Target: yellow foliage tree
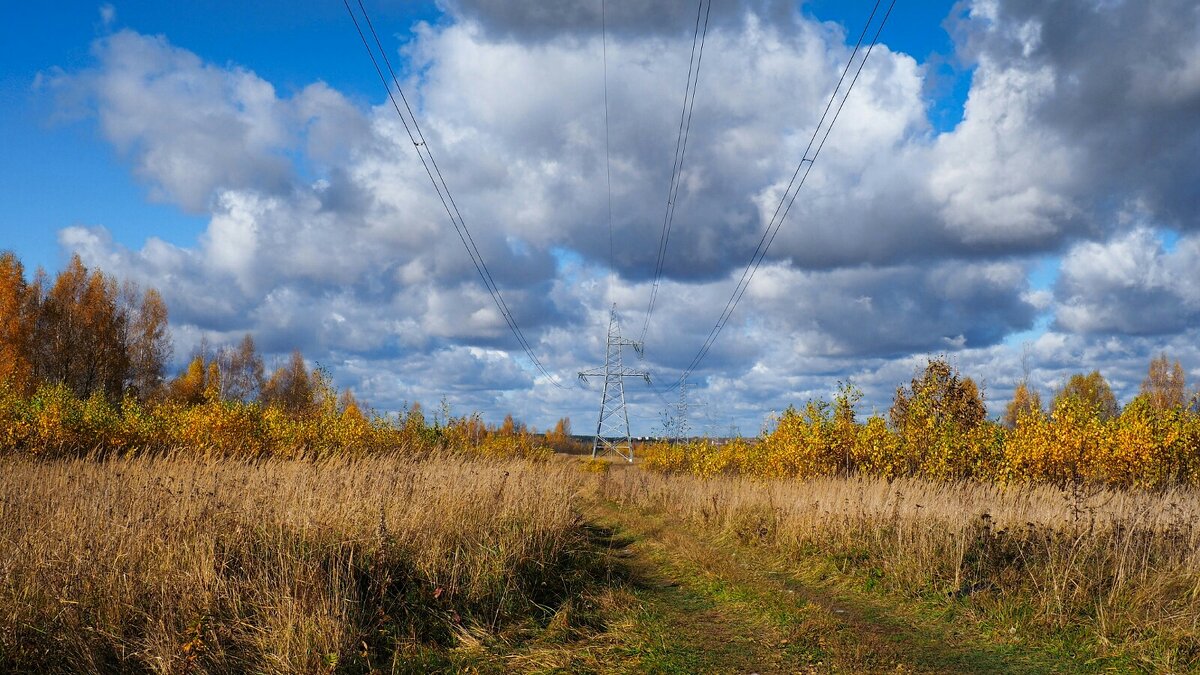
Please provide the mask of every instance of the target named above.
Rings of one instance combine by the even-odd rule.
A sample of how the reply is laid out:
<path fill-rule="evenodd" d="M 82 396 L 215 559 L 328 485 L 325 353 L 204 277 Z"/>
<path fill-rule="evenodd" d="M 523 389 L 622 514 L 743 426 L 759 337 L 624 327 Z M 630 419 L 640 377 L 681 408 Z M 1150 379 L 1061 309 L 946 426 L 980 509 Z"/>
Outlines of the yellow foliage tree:
<path fill-rule="evenodd" d="M 1015 428 L 1022 417 L 1032 415 L 1039 415 L 1043 413 L 1040 395 L 1028 385 L 1027 380 L 1021 380 L 1013 391 L 1013 398 L 1006 408 L 1003 422 L 1007 428 Z"/>
<path fill-rule="evenodd" d="M 1083 403 L 1084 407 L 1093 411 L 1095 415 L 1101 419 L 1109 419 L 1116 416 L 1120 411 L 1111 388 L 1103 376 L 1096 369 L 1088 374 L 1075 374 L 1070 377 L 1062 391 L 1057 394 L 1051 407 L 1056 408 L 1064 402 L 1070 399 L 1076 399 Z"/>
<path fill-rule="evenodd" d="M 205 401 L 205 392 L 208 388 L 208 372 L 203 355 L 197 354 L 189 363 L 184 372 L 171 382 L 168 388 L 169 397 L 175 402 L 185 405 L 197 405 Z"/>
<path fill-rule="evenodd" d="M 908 465 L 907 473 L 924 475 L 934 478 L 970 478 L 992 459 L 973 452 L 983 447 L 976 442 L 975 433 L 986 421 L 986 409 L 979 388 L 971 378 L 962 376 L 945 358 L 930 359 L 924 371 L 912 379 L 910 386 L 898 388 L 889 414 L 893 428 L 897 431 Z"/>
<path fill-rule="evenodd" d="M 297 349 L 293 351 L 287 364 L 277 369 L 263 387 L 262 398 L 269 405 L 275 406 L 295 415 L 303 415 L 312 410 L 316 403 L 316 392 L 313 380 L 308 370 L 301 352 Z"/>
<path fill-rule="evenodd" d="M 1185 404 L 1186 383 L 1183 369 L 1178 359 L 1172 364 L 1164 352 L 1150 362 L 1147 376 L 1141 385 L 1141 395 L 1145 397 L 1150 405 L 1158 410 L 1165 410 L 1182 408 Z"/>

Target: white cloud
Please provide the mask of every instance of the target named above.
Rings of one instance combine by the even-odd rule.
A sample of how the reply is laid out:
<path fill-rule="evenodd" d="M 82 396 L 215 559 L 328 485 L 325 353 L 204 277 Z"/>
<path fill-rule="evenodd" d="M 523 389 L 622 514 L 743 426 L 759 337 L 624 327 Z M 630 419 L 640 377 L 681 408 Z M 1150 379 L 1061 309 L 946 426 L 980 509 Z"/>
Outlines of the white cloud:
<path fill-rule="evenodd" d="M 1118 364 L 1118 386 L 1135 386 L 1134 363 L 1166 342 L 1200 365 L 1185 339 L 1197 318 L 1199 244 L 1190 234 L 1168 253 L 1146 227 L 1197 228 L 1200 209 L 1194 190 L 1200 134 L 1182 113 L 1195 107 L 1197 50 L 1184 31 L 1128 16 L 1133 3 L 1116 4 L 1136 38 L 1163 46 L 1152 54 L 1115 43 L 1133 71 L 1158 68 L 1170 90 L 1141 91 L 1104 108 L 1105 66 L 1064 46 L 1110 34 L 1111 14 L 1078 2 L 1079 25 L 1053 24 L 1038 6 L 977 1 L 956 31 L 963 57 L 975 66 L 963 120 L 954 130 L 936 136 L 926 118 L 925 69 L 909 55 L 878 47 L 760 272 L 697 376 L 747 431 L 765 411 L 829 392 L 837 378 L 852 378 L 868 389 L 868 404 L 884 410 L 892 392 L 930 352 L 954 351 L 965 371 L 980 368 L 999 397 L 1017 380 L 1020 355 L 1001 341 L 1032 326 L 1039 312 L 1054 311 L 1056 326 L 1032 344 L 1042 384 L 1095 358 Z M 67 227 L 59 241 L 92 263 L 163 290 L 183 341 L 254 331 L 273 352 L 298 346 L 380 406 L 452 395 L 458 407 L 514 411 L 543 426 L 565 411 L 579 421 L 593 414 L 595 393 L 533 386 L 532 371 L 478 278 L 389 104 L 364 111 L 321 81 L 286 96 L 245 67 L 215 65 L 163 38 L 122 31 L 96 41 L 92 68 L 47 77 L 64 100 L 88 100 L 105 137 L 123 154 L 154 197 L 210 217 L 194 246 L 175 246 L 152 237 L 137 251 L 114 244 L 102 228 Z M 609 276 L 599 37 L 581 6 L 460 0 L 450 5 L 450 21 L 419 27 L 404 53 L 413 76 L 405 83 L 441 169 L 503 295 L 536 351 L 563 382 L 598 360 L 609 303 L 618 302 L 629 334 L 638 332 L 656 255 L 690 34 L 676 28 L 674 10 L 652 3 L 631 4 L 615 24 L 609 47 L 614 220 L 618 274 Z M 690 361 L 724 305 L 805 147 L 849 49 L 840 28 L 804 19 L 788 4 L 763 3 L 714 9 L 660 300 L 648 334 L 647 366 L 664 385 Z M 1027 278 L 1034 262 L 1067 251 L 1055 291 L 1031 290 Z M 660 399 L 630 386 L 640 417 L 654 425 Z"/>
<path fill-rule="evenodd" d="M 1058 287 L 1059 303 L 1056 309 L 1056 320 L 1064 329 L 1081 333 L 1119 333 L 1139 335 L 1159 335 L 1175 333 L 1193 326 L 1200 317 L 1200 237 L 1193 235 L 1182 238 L 1169 253 L 1150 228 L 1140 227 L 1102 243 L 1090 242 L 1077 245 L 1064 258 Z"/>

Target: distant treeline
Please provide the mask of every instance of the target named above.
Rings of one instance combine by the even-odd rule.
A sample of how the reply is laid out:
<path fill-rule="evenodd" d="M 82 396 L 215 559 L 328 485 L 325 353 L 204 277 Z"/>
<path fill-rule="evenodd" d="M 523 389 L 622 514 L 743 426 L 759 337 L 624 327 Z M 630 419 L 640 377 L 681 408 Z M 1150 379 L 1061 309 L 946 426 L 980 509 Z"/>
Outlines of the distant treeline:
<path fill-rule="evenodd" d="M 566 417 L 543 435 L 508 416 L 502 424 L 489 426 L 476 415 L 453 417 L 447 407 L 431 422 L 417 403 L 398 414 L 379 414 L 363 408 L 350 390 L 339 392 L 322 369 L 309 369 L 298 349 L 269 375 L 251 334 L 237 344 L 213 347 L 204 341 L 176 378 L 165 376 L 173 352 L 166 305 L 156 289 L 140 290 L 134 283 L 122 283 L 99 270 L 88 270 L 77 255 L 52 281 L 41 269 L 28 281 L 21 261 L 10 252 L 0 253 L 0 449 L 42 455 L 179 451 L 221 455 L 309 457 L 343 453 L 433 452 L 447 451 L 506 456 L 538 456 L 575 446 Z"/>
<path fill-rule="evenodd" d="M 772 429 L 755 442 L 739 439 L 722 444 L 701 440 L 678 444 L 655 443 L 643 451 L 648 466 L 658 470 L 702 475 L 743 474 L 754 476 L 806 478 L 835 475 L 863 475 L 886 478 L 919 477 L 940 480 L 1032 481 L 1069 485 L 1096 483 L 1128 487 L 1159 487 L 1178 484 L 1200 485 L 1200 422 L 1195 395 L 1188 397 L 1184 372 L 1179 362 L 1162 355 L 1152 360 L 1139 394 L 1122 409 L 1107 382 L 1098 371 L 1073 375 L 1045 409 L 1038 394 L 1023 380 L 1000 421 L 990 421 L 980 387 L 942 358 L 934 359 L 905 386 L 898 388 L 887 417 L 875 415 L 861 422 L 854 409 L 862 394 L 854 386 L 842 385 L 833 402 L 813 400 L 800 409 L 789 407 Z"/>

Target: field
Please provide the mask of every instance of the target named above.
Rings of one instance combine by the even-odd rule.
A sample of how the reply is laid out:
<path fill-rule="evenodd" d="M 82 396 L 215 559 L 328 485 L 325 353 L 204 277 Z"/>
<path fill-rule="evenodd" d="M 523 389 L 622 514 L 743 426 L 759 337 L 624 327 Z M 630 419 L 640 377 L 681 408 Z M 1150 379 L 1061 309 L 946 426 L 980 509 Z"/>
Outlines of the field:
<path fill-rule="evenodd" d="M 563 465 L 444 460 L 419 462 L 397 459 L 344 460 L 310 463 L 271 460 L 254 463 L 180 458 L 4 463 L 0 486 L 0 671 L 75 672 L 282 672 L 420 670 L 426 648 L 454 645 L 470 630 L 488 631 L 539 616 L 572 592 L 581 532 L 572 499 L 579 479 Z"/>
<path fill-rule="evenodd" d="M 672 475 L 560 456 L 545 460 L 398 456 L 314 461 L 209 459 L 178 455 L 120 459 L 4 460 L 0 481 L 0 670 L 7 672 L 952 672 L 996 669 L 1015 672 L 1188 671 L 1200 667 L 1200 495 L 1190 489 L 1147 492 L 852 478 L 776 481 Z"/>

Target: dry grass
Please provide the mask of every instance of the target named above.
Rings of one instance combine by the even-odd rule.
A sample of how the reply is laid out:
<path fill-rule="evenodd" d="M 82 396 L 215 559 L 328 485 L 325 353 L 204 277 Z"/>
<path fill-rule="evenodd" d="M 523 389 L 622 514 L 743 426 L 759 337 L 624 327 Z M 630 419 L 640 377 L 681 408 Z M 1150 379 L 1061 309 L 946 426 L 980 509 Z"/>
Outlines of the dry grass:
<path fill-rule="evenodd" d="M 629 470 L 614 472 L 600 481 L 601 496 L 616 502 L 670 512 L 705 530 L 745 542 L 772 547 L 805 565 L 824 560 L 827 571 L 893 592 L 933 599 L 936 605 L 951 606 L 1000 633 L 1034 643 L 1047 636 L 1098 655 L 1117 655 L 1167 670 L 1200 667 L 1200 491 L 1181 489 L 1150 493 L 1096 489 L 1065 491 L 1046 486 L 936 483 L 929 481 L 827 478 L 804 481 L 760 481 L 737 478 L 706 479 Z"/>
<path fill-rule="evenodd" d="M 665 476 L 622 466 L 607 471 L 572 458 L 559 461 L 375 458 L 253 462 L 178 456 L 111 460 L 0 460 L 0 672 L 414 672 L 463 664 L 512 669 L 608 669 L 608 655 L 626 648 L 604 625 L 633 611 L 578 513 L 592 490 L 604 500 L 670 513 L 699 531 L 702 546 L 722 538 L 780 553 L 798 569 L 903 595 L 955 612 L 1003 640 L 1030 642 L 1043 648 L 1058 639 L 1063 658 L 1112 655 L 1165 672 L 1200 667 L 1200 493 L 1188 490 L 1154 492 L 1092 490 L 1065 492 L 1047 487 L 827 478 L 801 482 Z"/>
<path fill-rule="evenodd" d="M 432 646 L 448 647 L 468 636 L 550 613 L 573 589 L 582 529 L 572 503 L 582 475 L 567 464 L 462 460 L 338 459 L 316 463 L 275 460 L 254 463 L 173 458 L 40 462 L 5 459 L 0 465 L 0 670 L 39 672 L 303 672 L 421 668 L 415 658 Z"/>

